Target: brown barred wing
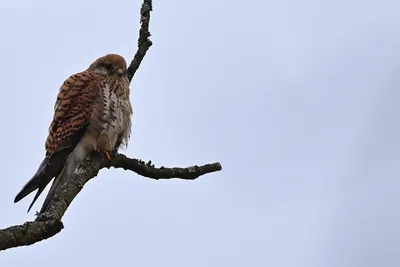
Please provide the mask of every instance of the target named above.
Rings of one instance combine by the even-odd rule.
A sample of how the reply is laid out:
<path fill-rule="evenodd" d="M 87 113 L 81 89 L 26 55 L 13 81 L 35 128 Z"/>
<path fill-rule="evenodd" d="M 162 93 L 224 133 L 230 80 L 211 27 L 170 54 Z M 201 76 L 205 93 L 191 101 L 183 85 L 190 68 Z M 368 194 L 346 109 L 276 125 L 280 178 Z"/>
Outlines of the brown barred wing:
<path fill-rule="evenodd" d="M 93 111 L 93 107 L 99 95 L 99 91 L 101 86 L 101 76 L 90 72 L 83 72 L 71 76 L 65 81 L 60 89 L 54 109 L 54 116 L 49 129 L 49 134 L 46 143 L 46 156 L 50 156 L 64 149 L 72 148 L 76 146 L 83 134 L 85 128 L 88 124 Z"/>

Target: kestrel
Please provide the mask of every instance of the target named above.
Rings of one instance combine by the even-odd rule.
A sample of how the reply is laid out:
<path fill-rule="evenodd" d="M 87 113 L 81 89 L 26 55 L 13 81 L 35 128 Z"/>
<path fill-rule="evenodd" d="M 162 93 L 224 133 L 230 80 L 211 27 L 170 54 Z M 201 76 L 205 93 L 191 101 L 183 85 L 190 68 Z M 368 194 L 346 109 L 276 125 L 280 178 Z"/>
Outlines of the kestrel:
<path fill-rule="evenodd" d="M 131 130 L 131 117 L 133 112 L 130 100 L 129 80 L 126 75 L 126 61 L 122 56 L 115 54 L 109 54 L 95 60 L 85 71 L 74 74 L 64 81 L 59 91 L 54 108 L 54 116 L 49 128 L 49 133 L 45 145 L 46 154 L 36 173 L 24 186 L 14 199 L 14 204 L 38 188 L 38 190 L 28 209 L 29 211 L 41 193 L 52 179 L 55 178 L 42 207 L 41 212 L 45 210 L 53 194 L 63 177 L 71 175 L 82 161 L 93 151 L 102 151 L 109 161 L 111 159 L 110 154 L 115 154 L 122 145 L 127 145 Z"/>

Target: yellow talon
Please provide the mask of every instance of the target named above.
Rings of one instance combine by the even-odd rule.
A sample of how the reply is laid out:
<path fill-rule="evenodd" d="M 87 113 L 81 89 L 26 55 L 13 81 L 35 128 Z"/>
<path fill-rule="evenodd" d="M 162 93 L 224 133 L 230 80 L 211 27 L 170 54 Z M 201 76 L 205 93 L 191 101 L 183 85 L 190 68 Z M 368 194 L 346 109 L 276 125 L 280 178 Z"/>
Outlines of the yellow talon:
<path fill-rule="evenodd" d="M 104 149 L 97 149 L 98 151 L 104 153 L 104 154 L 109 161 L 111 161 L 111 159 L 110 155 L 108 151 Z"/>

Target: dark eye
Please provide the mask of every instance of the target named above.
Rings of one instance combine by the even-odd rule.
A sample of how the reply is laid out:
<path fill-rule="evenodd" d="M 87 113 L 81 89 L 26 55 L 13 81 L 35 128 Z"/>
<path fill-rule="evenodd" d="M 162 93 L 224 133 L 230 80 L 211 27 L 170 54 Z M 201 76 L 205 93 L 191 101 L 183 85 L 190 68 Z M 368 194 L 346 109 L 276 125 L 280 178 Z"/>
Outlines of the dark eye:
<path fill-rule="evenodd" d="M 104 68 L 105 66 L 106 70 L 110 72 L 113 71 L 113 65 L 110 63 L 106 63 L 105 65 L 104 63 Z"/>

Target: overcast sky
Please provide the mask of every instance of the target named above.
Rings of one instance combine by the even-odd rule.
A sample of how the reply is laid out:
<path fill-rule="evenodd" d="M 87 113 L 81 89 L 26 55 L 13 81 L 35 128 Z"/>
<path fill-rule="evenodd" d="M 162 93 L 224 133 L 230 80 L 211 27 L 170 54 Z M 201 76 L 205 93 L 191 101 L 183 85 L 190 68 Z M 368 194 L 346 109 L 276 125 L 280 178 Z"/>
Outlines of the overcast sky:
<path fill-rule="evenodd" d="M 195 181 L 172 180 L 154 181 L 120 169 L 104 170 L 87 184 L 71 205 L 63 219 L 65 229 L 52 238 L 28 247 L 21 247 L 0 252 L 0 266 L 70 266 L 213 267 L 383 267 L 400 266 L 400 129 L 399 125 L 400 107 L 400 2 L 393 0 L 259 1 L 155 1 L 150 26 L 153 43 L 131 85 L 131 98 L 134 109 L 132 134 L 126 154 L 132 157 L 151 160 L 158 166 L 186 166 L 220 161 L 223 171 L 204 176 Z M 44 155 L 44 145 L 56 95 L 62 82 L 71 74 L 84 70 L 97 58 L 108 53 L 120 53 L 130 62 L 135 52 L 138 34 L 140 1 L 71 0 L 67 1 L 33 0 L 0 1 L 1 106 L 3 127 L 0 134 L 2 171 L 0 193 L 0 229 L 32 219 L 43 203 L 44 193 L 30 213 L 26 212 L 33 195 L 14 205 L 13 199 L 24 184 L 36 171 Z"/>

